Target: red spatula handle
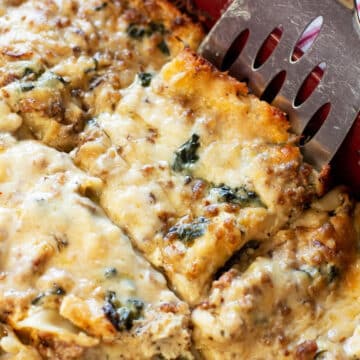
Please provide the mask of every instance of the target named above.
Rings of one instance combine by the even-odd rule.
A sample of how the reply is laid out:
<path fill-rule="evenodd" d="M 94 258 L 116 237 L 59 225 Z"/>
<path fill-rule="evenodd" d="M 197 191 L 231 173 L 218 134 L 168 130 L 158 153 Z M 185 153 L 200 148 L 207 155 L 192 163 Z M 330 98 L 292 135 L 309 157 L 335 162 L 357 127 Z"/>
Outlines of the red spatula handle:
<path fill-rule="evenodd" d="M 360 113 L 355 123 L 338 153 L 332 163 L 332 173 L 336 181 L 339 182 L 348 184 L 355 193 L 360 196 Z M 210 28 L 215 21 L 220 17 L 222 10 L 228 6 L 231 2 L 231 0 L 194 0 L 195 6 L 209 15 L 206 25 Z M 359 100 L 360 98 L 360 88 L 359 90 Z"/>

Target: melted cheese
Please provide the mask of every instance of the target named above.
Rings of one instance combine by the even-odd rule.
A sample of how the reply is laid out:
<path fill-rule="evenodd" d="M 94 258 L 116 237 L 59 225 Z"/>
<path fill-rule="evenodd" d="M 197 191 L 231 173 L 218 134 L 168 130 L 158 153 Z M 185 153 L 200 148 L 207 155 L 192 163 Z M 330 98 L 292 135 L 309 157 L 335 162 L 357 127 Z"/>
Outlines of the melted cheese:
<path fill-rule="evenodd" d="M 186 326 L 188 312 L 186 304 L 182 303 L 167 289 L 165 278 L 151 268 L 148 263 L 134 252 L 127 237 L 105 217 L 101 209 L 83 194 L 99 192 L 102 185 L 100 180 L 88 176 L 75 168 L 68 156 L 31 141 L 16 143 L 8 138 L 9 145 L 3 141 L 0 157 L 1 170 L 0 196 L 1 259 L 0 304 L 1 314 L 17 330 L 28 335 L 43 355 L 52 350 L 41 348 L 41 341 L 51 336 L 56 343 L 72 344 L 80 349 L 102 346 L 101 340 L 114 343 L 109 348 L 109 354 L 129 359 L 139 358 L 146 353 L 145 359 L 162 352 L 168 358 L 189 352 L 189 333 Z M 103 312 L 105 291 L 114 290 L 123 303 L 130 298 L 139 299 L 145 303 L 144 314 L 134 325 L 131 331 L 117 333 Z M 113 277 L 105 278 L 106 268 L 116 269 Z M 62 288 L 59 294 L 50 293 L 55 288 Z M 104 350 L 102 357 L 106 356 L 108 350 Z"/>
<path fill-rule="evenodd" d="M 123 92 L 115 112 L 100 114 L 83 135 L 83 143 L 74 153 L 75 161 L 79 166 L 104 180 L 105 186 L 100 196 L 100 203 L 113 221 L 128 232 L 133 242 L 155 266 L 163 268 L 173 287 L 187 301 L 194 303 L 206 294 L 215 272 L 240 248 L 250 239 L 264 240 L 287 221 L 290 216 L 296 217 L 304 201 L 312 196 L 314 185 L 311 172 L 303 166 L 298 148 L 291 144 L 292 140 L 287 131 L 288 126 L 283 114 L 247 93 L 244 85 L 216 71 L 189 51 L 184 51 L 176 59 L 165 66 L 158 77 L 153 80 L 150 87 L 143 87 L 137 82 Z M 258 204 L 232 204 L 217 200 L 212 189 L 223 184 L 235 189 L 245 187 L 257 194 L 260 200 Z M 199 138 L 197 160 L 182 171 L 174 170 L 173 165 L 176 151 L 195 133 Z M 206 230 L 188 245 L 178 239 L 168 237 L 171 228 L 193 222 L 202 217 L 208 220 Z"/>
<path fill-rule="evenodd" d="M 78 133 L 83 129 L 84 121 L 101 112 L 114 108 L 119 98 L 119 89 L 128 86 L 134 79 L 138 73 L 156 73 L 164 63 L 177 54 L 184 46 L 197 47 L 202 37 L 201 28 L 179 13 L 174 7 L 162 0 L 141 1 L 137 0 L 125 1 L 102 1 L 97 0 L 85 1 L 70 0 L 58 1 L 53 0 L 47 1 L 30 0 L 4 5 L 4 13 L 0 20 L 0 88 L 0 99 L 6 102 L 14 114 L 20 115 L 23 119 L 23 133 L 61 150 L 69 151 L 76 145 Z M 10 131 L 20 126 L 18 119 L 13 120 L 17 123 L 5 129 Z"/>
<path fill-rule="evenodd" d="M 245 85 L 216 70 L 186 47 L 196 49 L 203 35 L 201 29 L 164 0 L 88 0 L 2 0 L 0 7 L 0 359 L 97 359 L 193 359 L 192 349 L 204 359 L 286 359 L 307 360 L 360 358 L 360 313 L 359 296 L 360 262 L 357 248 L 360 235 L 360 206 L 355 207 L 343 188 L 336 189 L 319 200 L 321 187 L 315 172 L 305 164 L 283 113 L 249 94 Z"/>
<path fill-rule="evenodd" d="M 192 314 L 195 330 L 195 342 L 207 359 L 230 359 L 234 358 L 269 359 L 313 359 L 316 355 L 322 359 L 343 359 L 358 355 L 358 347 L 359 305 L 354 300 L 359 292 L 358 287 L 351 289 L 347 284 L 348 265 L 352 263 L 357 238 L 352 217 L 352 206 L 346 195 L 334 190 L 326 199 L 327 212 L 320 203 L 314 203 L 312 208 L 289 229 L 280 231 L 271 242 L 244 272 L 238 270 L 236 266 L 215 282 L 209 300 L 198 306 Z M 358 266 L 356 261 L 350 268 L 351 273 Z M 338 205 L 333 208 L 328 207 L 330 203 Z M 307 226 L 303 223 L 307 218 Z"/>

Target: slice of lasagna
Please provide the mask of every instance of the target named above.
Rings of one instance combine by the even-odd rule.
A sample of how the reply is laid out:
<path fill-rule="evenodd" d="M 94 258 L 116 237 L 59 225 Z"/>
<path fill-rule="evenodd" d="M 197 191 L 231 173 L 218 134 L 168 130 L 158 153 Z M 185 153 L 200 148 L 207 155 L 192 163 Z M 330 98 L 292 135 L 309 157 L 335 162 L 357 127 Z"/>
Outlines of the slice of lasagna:
<path fill-rule="evenodd" d="M 149 359 L 161 354 L 166 359 L 174 359 L 181 356 L 192 358 L 190 351 L 191 335 L 189 328 L 189 307 L 168 290 L 165 279 L 134 251 L 127 237 L 105 217 L 104 213 L 90 198 L 95 197 L 102 185 L 100 180 L 86 175 L 74 166 L 69 156 L 33 141 L 17 142 L 8 136 L 2 135 L 0 141 L 1 148 L 0 161 L 0 320 L 11 328 L 1 325 L 0 340 L 0 358 L 12 355 L 14 359 L 48 358 L 55 359 Z M 14 338 L 13 330 L 17 333 L 22 343 Z"/>
<path fill-rule="evenodd" d="M 292 218 L 296 218 L 316 191 L 315 177 L 311 169 L 302 162 L 302 157 L 293 137 L 288 132 L 288 124 L 282 112 L 248 94 L 245 85 L 217 71 L 191 51 L 185 50 L 163 68 L 147 87 L 139 79 L 130 87 L 121 92 L 121 98 L 114 112 L 105 112 L 93 118 L 83 135 L 83 142 L 74 153 L 75 162 L 82 168 L 103 180 L 105 185 L 100 195 L 100 203 L 111 219 L 128 233 L 133 243 L 157 267 L 164 270 L 173 288 L 187 301 L 194 303 L 206 294 L 215 273 L 229 258 L 249 240 L 265 240 Z"/>
<path fill-rule="evenodd" d="M 323 198 L 313 203 L 288 229 L 279 231 L 267 244 L 246 247 L 230 269 L 214 282 L 209 298 L 197 306 L 192 315 L 194 326 L 194 338 L 196 345 L 206 359 L 293 359 L 301 360 L 324 359 L 356 359 L 360 354 L 360 305 L 357 299 L 360 291 L 357 281 L 360 275 L 359 270 L 358 244 L 360 219 L 359 214 L 354 218 L 354 205 L 342 189 L 335 189 Z"/>
<path fill-rule="evenodd" d="M 96 114 L 110 110 L 115 107 L 119 99 L 118 90 L 132 83 L 137 74 L 143 83 L 165 63 L 179 52 L 184 46 L 197 47 L 202 37 L 202 30 L 174 7 L 164 0 L 131 0 L 127 1 L 113 0 L 92 0 L 82 1 L 76 0 L 50 1 L 29 0 L 25 1 L 0 1 L 0 88 L 0 112 L 6 121 L 0 124 L 0 130 L 13 131 L 19 128 L 20 136 L 24 138 L 34 137 L 58 149 L 68 151 L 76 145 L 78 133 L 83 129 L 85 121 Z"/>

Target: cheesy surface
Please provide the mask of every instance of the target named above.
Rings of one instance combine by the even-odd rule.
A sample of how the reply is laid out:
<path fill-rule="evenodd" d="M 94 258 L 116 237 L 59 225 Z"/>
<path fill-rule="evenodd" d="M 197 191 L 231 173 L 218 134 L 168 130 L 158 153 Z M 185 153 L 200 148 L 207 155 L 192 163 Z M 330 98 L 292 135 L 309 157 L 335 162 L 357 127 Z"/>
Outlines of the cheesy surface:
<path fill-rule="evenodd" d="M 195 341 L 208 359 L 231 359 L 235 358 L 270 359 L 340 359 L 357 357 L 359 349 L 351 347 L 358 341 L 359 304 L 350 304 L 357 295 L 347 283 L 347 277 L 353 266 L 357 267 L 356 254 L 356 245 L 358 237 L 352 217 L 353 207 L 346 194 L 336 189 L 318 202 L 314 202 L 306 212 L 286 230 L 279 231 L 273 238 L 270 245 L 256 250 L 257 254 L 252 254 L 253 260 L 247 267 L 245 253 L 239 262 L 222 275 L 214 284 L 209 298 L 195 309 L 192 314 L 195 329 L 194 334 Z"/>
<path fill-rule="evenodd" d="M 132 83 L 137 74 L 150 74 L 157 71 L 171 56 L 175 56 L 185 45 L 196 49 L 202 36 L 201 28 L 191 22 L 165 1 L 159 0 L 102 1 L 96 0 L 79 1 L 75 0 L 60 1 L 52 0 L 7 1 L 0 1 L 0 67 L 1 103 L 22 118 L 21 133 L 27 137 L 31 136 L 59 149 L 68 151 L 75 146 L 78 134 L 83 128 L 85 121 L 98 113 L 115 106 L 119 98 L 118 90 Z M 17 119 L 8 121 L 12 131 L 21 125 Z"/>
<path fill-rule="evenodd" d="M 142 360 L 237 359 L 354 360 L 360 358 L 360 255 L 360 207 L 341 186 L 323 195 L 322 178 L 302 159 L 297 137 L 290 132 L 285 114 L 248 93 L 246 85 L 217 70 L 194 53 L 203 36 L 202 28 L 164 0 L 0 0 L 0 359 L 36 360 L 41 359 L 78 360 L 138 359 Z"/>
<path fill-rule="evenodd" d="M 61 153 L 32 141 L 24 141 L 17 143 L 10 138 L 1 141 L 2 151 L 0 155 L 1 170 L 0 190 L 1 254 L 0 316 L 16 330 L 33 343 L 41 355 L 51 358 L 77 358 L 84 354 L 85 358 L 109 359 L 122 357 L 128 359 L 147 358 L 160 353 L 169 358 L 188 353 L 190 346 L 190 334 L 188 328 L 188 307 L 166 288 L 166 280 L 133 250 L 127 237 L 105 217 L 101 209 L 85 195 L 98 192 L 102 184 L 98 179 L 89 177 L 74 167 L 68 155 Z M 69 355 L 60 355 L 61 348 L 65 348 Z M 123 318 L 116 313 L 121 308 Z"/>
<path fill-rule="evenodd" d="M 291 142 L 287 129 L 288 125 L 282 113 L 246 93 L 245 86 L 219 73 L 189 51 L 185 51 L 165 67 L 149 87 L 144 88 L 137 82 L 123 92 L 115 112 L 101 114 L 90 124 L 84 134 L 84 142 L 75 152 L 75 162 L 90 173 L 103 179 L 106 185 L 100 197 L 100 203 L 112 220 L 127 231 L 135 244 L 155 266 L 163 268 L 175 290 L 185 299 L 193 304 L 206 294 L 214 274 L 234 252 L 251 239 L 265 240 L 291 217 L 296 217 L 304 204 L 315 193 L 311 170 L 302 164 L 300 152 Z M 213 87 L 208 96 L 204 96 L 205 89 Z"/>

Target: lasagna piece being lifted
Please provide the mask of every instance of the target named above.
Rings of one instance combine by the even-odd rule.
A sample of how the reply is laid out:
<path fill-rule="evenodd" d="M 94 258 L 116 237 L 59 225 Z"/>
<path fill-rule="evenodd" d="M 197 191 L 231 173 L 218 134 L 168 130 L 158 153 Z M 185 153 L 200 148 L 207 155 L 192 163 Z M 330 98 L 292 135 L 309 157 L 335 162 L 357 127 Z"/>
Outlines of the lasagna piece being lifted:
<path fill-rule="evenodd" d="M 265 240 L 291 219 L 295 219 L 317 191 L 316 177 L 310 167 L 303 163 L 299 149 L 295 144 L 295 138 L 289 134 L 287 121 L 283 113 L 248 93 L 245 85 L 218 71 L 188 49 L 171 61 L 146 87 L 140 80 L 121 92 L 121 98 L 115 111 L 101 113 L 89 123 L 83 136 L 83 142 L 74 153 L 75 163 L 93 175 L 101 178 L 106 183 L 100 195 L 100 203 L 110 218 L 128 233 L 134 244 L 157 267 L 164 270 L 173 288 L 185 299 L 191 303 L 197 302 L 207 293 L 215 273 L 238 250 L 249 240 Z"/>

